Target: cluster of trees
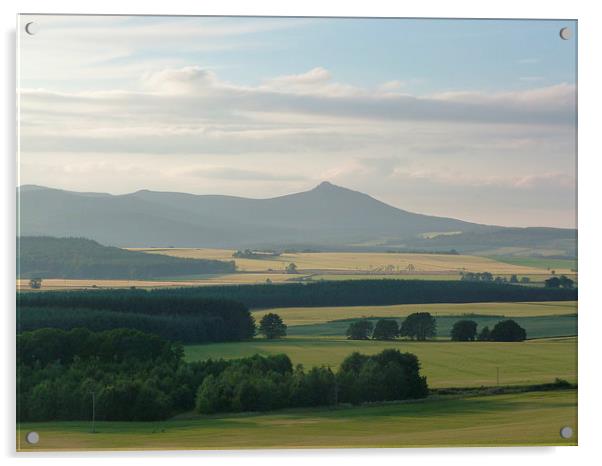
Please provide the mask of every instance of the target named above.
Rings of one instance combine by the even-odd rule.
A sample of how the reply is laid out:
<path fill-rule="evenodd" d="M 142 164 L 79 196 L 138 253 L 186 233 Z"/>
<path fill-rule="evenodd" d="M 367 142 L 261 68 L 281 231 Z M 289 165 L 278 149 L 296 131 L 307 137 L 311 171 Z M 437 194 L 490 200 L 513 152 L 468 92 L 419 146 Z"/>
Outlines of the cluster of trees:
<path fill-rule="evenodd" d="M 516 274 L 511 275 L 510 279 L 500 276 L 494 276 L 489 272 L 483 272 L 479 273 L 471 272 L 461 272 L 461 280 L 466 281 L 487 282 L 491 282 L 499 284 L 508 283 L 516 284 L 520 283 L 525 284 L 531 283 L 529 277 L 523 277 L 519 280 Z"/>
<path fill-rule="evenodd" d="M 87 290 L 85 291 L 62 291 L 38 293 L 21 293 L 17 294 L 18 330 L 25 331 L 48 327 L 65 329 L 82 328 L 98 331 L 119 328 L 129 328 L 156 334 L 168 339 L 189 343 L 194 343 L 247 340 L 255 335 L 255 321 L 248 308 L 239 302 L 225 299 L 203 298 L 187 294 L 173 293 L 164 293 L 160 290 Z"/>
<path fill-rule="evenodd" d="M 527 337 L 526 331 L 515 321 L 510 319 L 498 322 L 491 331 L 487 325 L 477 335 L 477 322 L 470 320 L 461 320 L 455 323 L 452 328 L 451 335 L 452 341 L 486 341 L 509 342 L 524 341 Z"/>
<path fill-rule="evenodd" d="M 364 319 L 352 322 L 349 326 L 346 333 L 348 339 L 357 340 L 365 340 L 371 338 L 377 340 L 390 340 L 399 337 L 408 337 L 413 340 L 423 341 L 429 338 L 436 336 L 436 320 L 429 312 L 419 312 L 408 315 L 399 326 L 395 319 L 379 319 L 374 326 L 371 321 Z"/>
<path fill-rule="evenodd" d="M 298 273 L 298 269 L 296 264 L 294 263 L 289 263 L 285 268 L 285 272 L 289 274 L 294 274 Z"/>
<path fill-rule="evenodd" d="M 375 325 L 368 319 L 362 319 L 351 322 L 346 332 L 347 338 L 353 340 L 367 340 L 371 338 L 377 340 L 390 340 L 400 337 L 407 337 L 413 340 L 422 341 L 436 336 L 437 329 L 436 320 L 429 312 L 419 312 L 408 315 L 399 326 L 396 319 L 379 319 Z M 513 320 L 506 320 L 498 322 L 491 331 L 486 325 L 479 334 L 477 330 L 478 324 L 474 320 L 463 319 L 454 323 L 451 332 L 451 341 L 498 341 L 502 342 L 523 341 L 527 336 L 526 331 L 517 323 Z"/>
<path fill-rule="evenodd" d="M 304 407 L 333 405 L 340 402 L 358 404 L 364 402 L 395 400 L 426 397 L 428 393 L 427 379 L 419 374 L 420 365 L 415 355 L 394 350 L 386 350 L 376 355 L 370 356 L 354 353 L 345 359 L 336 375 L 329 367 L 315 367 L 306 372 L 300 364 L 294 368 L 288 356 L 282 355 L 262 357 L 258 355 L 233 362 L 220 374 L 207 376 L 197 391 L 196 408 L 201 413 L 252 411 L 262 411 L 290 407 Z"/>
<path fill-rule="evenodd" d="M 90 419 L 92 414 L 91 397 L 95 396 L 97 420 L 153 420 L 166 418 L 181 410 L 190 408 L 194 400 L 194 391 L 189 389 L 191 369 L 185 370 L 182 358 L 183 352 L 180 346 L 166 341 L 154 335 L 149 335 L 133 330 L 120 329 L 96 333 L 83 329 L 65 331 L 58 329 L 42 329 L 24 333 L 17 337 L 17 412 L 19 421 L 37 421 Z"/>
<path fill-rule="evenodd" d="M 563 301 L 577 299 L 577 289 L 533 287 L 489 282 L 408 280 L 384 279 L 374 280 L 321 281 L 305 283 L 288 283 L 275 286 L 270 284 L 242 285 L 221 285 L 162 290 L 162 292 L 180 295 L 233 299 L 244 303 L 251 308 L 265 308 L 307 306 L 329 306 L 407 304 L 475 302 Z"/>
<path fill-rule="evenodd" d="M 468 281 L 481 281 L 490 282 L 494 280 L 493 275 L 489 272 L 461 272 L 461 280 Z"/>
<path fill-rule="evenodd" d="M 296 406 L 320 406 L 344 402 L 355 403 L 425 397 L 428 392 L 426 378 L 420 376 L 418 359 L 414 355 L 388 349 L 378 355 L 366 356 L 354 353 L 345 360 L 336 375 L 327 367 L 318 367 L 305 371 L 302 366 L 293 367 L 288 355 L 256 356 L 238 360 L 210 360 L 191 363 L 184 362 L 182 346 L 159 337 L 128 329 L 119 329 L 102 332 L 91 332 L 85 329 L 64 330 L 56 329 L 41 329 L 20 334 L 17 338 L 17 413 L 19 421 L 87 420 L 92 418 L 92 396 L 95 400 L 95 419 L 111 421 L 148 421 L 164 419 L 196 407 L 201 413 L 266 410 Z"/>
<path fill-rule="evenodd" d="M 238 258 L 259 259 L 267 259 L 280 256 L 281 253 L 271 250 L 260 251 L 258 250 L 245 249 L 243 250 L 238 250 L 233 253 L 232 257 Z"/>
<path fill-rule="evenodd" d="M 574 281 L 563 275 L 559 277 L 554 276 L 545 280 L 545 286 L 549 288 L 556 288 L 573 289 L 574 285 Z"/>
<path fill-rule="evenodd" d="M 201 259 L 178 258 L 169 256 L 124 250 L 120 248 L 104 246 L 92 240 L 80 238 L 31 237 L 19 237 L 17 248 L 17 261 L 18 277 L 23 278 L 76 278 L 99 279 L 144 279 L 186 275 L 216 273 L 231 273 L 235 271 L 235 261 L 224 261 Z"/>
<path fill-rule="evenodd" d="M 494 277 L 491 273 L 487 272 L 478 273 L 470 272 L 461 272 L 461 280 L 465 281 L 480 282 L 491 282 L 499 284 L 507 283 L 516 284 L 530 284 L 530 277 L 521 277 L 520 280 L 516 274 L 511 275 L 510 279 L 499 276 Z M 553 276 L 544 281 L 546 288 L 555 288 L 574 289 L 574 281 L 564 275 L 559 277 Z M 554 276 L 554 271 L 551 272 Z"/>

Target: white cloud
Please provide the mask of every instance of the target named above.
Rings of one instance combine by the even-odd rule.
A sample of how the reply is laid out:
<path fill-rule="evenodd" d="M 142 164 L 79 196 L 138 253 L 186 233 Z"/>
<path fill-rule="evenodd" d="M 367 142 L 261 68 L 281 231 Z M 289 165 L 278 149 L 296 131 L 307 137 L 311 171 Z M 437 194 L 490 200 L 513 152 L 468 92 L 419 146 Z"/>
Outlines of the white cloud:
<path fill-rule="evenodd" d="M 22 182 L 85 190 L 126 192 L 142 188 L 264 197 L 307 189 L 325 179 L 376 195 L 400 208 L 442 214 L 422 205 L 436 194 L 448 198 L 453 195 L 468 207 L 479 191 L 509 199 L 520 193 L 546 193 L 568 199 L 574 192 L 574 117 L 575 87 L 565 84 L 511 92 L 456 92 L 414 97 L 394 91 L 395 85 L 361 88 L 335 81 L 326 68 L 313 68 L 304 73 L 268 78 L 253 87 L 222 81 L 217 71 L 194 65 L 174 68 L 162 68 L 143 74 L 130 89 L 92 90 L 77 92 L 24 89 L 20 91 L 21 166 Z M 457 214 L 476 221 L 480 218 Z"/>

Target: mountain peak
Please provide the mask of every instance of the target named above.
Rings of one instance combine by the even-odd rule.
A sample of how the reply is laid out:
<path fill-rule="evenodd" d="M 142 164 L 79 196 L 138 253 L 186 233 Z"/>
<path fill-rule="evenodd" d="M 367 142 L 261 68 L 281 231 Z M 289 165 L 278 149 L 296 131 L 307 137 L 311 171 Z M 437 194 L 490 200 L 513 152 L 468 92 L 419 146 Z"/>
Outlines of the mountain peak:
<path fill-rule="evenodd" d="M 315 191 L 320 191 L 338 189 L 344 189 L 340 187 L 333 184 L 328 181 L 323 181 L 312 190 Z"/>

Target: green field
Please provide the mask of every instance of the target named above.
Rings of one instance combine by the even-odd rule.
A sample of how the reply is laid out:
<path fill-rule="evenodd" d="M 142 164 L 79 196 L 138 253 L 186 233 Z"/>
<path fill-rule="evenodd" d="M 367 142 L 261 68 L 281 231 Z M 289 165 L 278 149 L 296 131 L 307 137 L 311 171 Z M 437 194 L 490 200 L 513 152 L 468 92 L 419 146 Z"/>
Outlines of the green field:
<path fill-rule="evenodd" d="M 558 271 L 577 270 L 577 261 L 570 259 L 557 259 L 542 257 L 525 257 L 515 256 L 511 257 L 507 256 L 488 256 L 493 260 L 519 266 L 539 268 L 542 269 L 550 269 Z"/>
<path fill-rule="evenodd" d="M 554 302 L 532 302 L 522 303 L 518 302 L 494 303 L 431 304 L 420 304 L 377 306 L 308 307 L 300 307 L 278 308 L 254 311 L 254 315 L 257 321 L 268 312 L 278 313 L 287 325 L 302 325 L 324 323 L 336 320 L 374 316 L 395 318 L 404 317 L 415 312 L 429 312 L 436 316 L 452 315 L 457 316 L 468 314 L 503 316 L 510 318 L 575 314 L 577 310 L 577 303 L 573 301 L 558 301 Z"/>
<path fill-rule="evenodd" d="M 361 341 L 352 341 L 341 338 L 299 337 L 290 337 L 282 340 L 268 340 L 257 338 L 249 342 L 225 343 L 185 346 L 186 358 L 190 361 L 217 358 L 233 359 L 257 354 L 288 354 L 294 364 L 300 363 L 307 367 L 326 365 L 335 368 L 352 352 L 356 351 L 366 354 L 375 354 L 387 348 L 394 348 L 416 354 L 422 364 L 422 373 L 427 376 L 429 387 L 473 387 L 495 385 L 498 367 L 500 384 L 505 385 L 545 383 L 551 382 L 557 377 L 577 382 L 577 338 L 567 338 L 532 340 L 520 343 L 474 342 L 459 342 Z"/>
<path fill-rule="evenodd" d="M 539 338 L 577 335 L 577 315 L 522 317 L 513 318 L 517 323 L 526 330 L 528 338 Z M 290 326 L 286 333 L 290 336 L 344 336 L 351 321 L 346 319 L 326 323 Z M 458 316 L 437 316 L 436 320 L 437 326 L 437 339 L 446 339 L 450 338 L 451 329 L 456 322 L 462 319 L 467 318 L 476 322 L 478 332 L 487 325 L 491 330 L 503 317 L 485 316 L 472 316 L 468 317 Z M 377 319 L 370 319 L 372 323 L 376 324 Z M 403 319 L 396 319 L 400 324 Z"/>
<path fill-rule="evenodd" d="M 45 450 L 120 450 L 213 449 L 377 447 L 553 445 L 577 445 L 577 390 L 551 392 L 537 392 L 405 403 L 395 403 L 354 408 L 324 408 L 282 411 L 264 414 L 248 414 L 202 417 L 153 423 L 125 422 L 97 422 L 97 433 L 90 433 L 90 422 L 27 423 L 20 426 L 17 448 L 22 451 Z M 559 435 L 560 428 L 566 425 L 573 426 L 575 434 L 571 440 L 562 440 Z M 36 446 L 27 444 L 24 440 L 26 433 L 33 430 L 40 434 L 40 441 Z"/>

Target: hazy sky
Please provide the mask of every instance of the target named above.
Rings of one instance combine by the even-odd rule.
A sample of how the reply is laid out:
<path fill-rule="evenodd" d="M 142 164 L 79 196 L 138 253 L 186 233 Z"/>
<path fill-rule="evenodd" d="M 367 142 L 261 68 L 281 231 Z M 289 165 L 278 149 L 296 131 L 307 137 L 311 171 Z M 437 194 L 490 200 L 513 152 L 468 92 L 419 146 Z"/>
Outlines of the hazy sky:
<path fill-rule="evenodd" d="M 406 210 L 499 225 L 575 227 L 575 165 L 576 39 L 560 40 L 559 28 L 577 26 L 571 21 L 361 20 L 357 19 L 115 17 L 39 16 L 20 18 L 20 184 L 36 184 L 73 190 L 124 193 L 144 189 L 265 198 L 309 189 L 324 180 L 359 191 Z M 32 36 L 22 33 L 24 23 L 35 20 L 39 30 Z"/>

